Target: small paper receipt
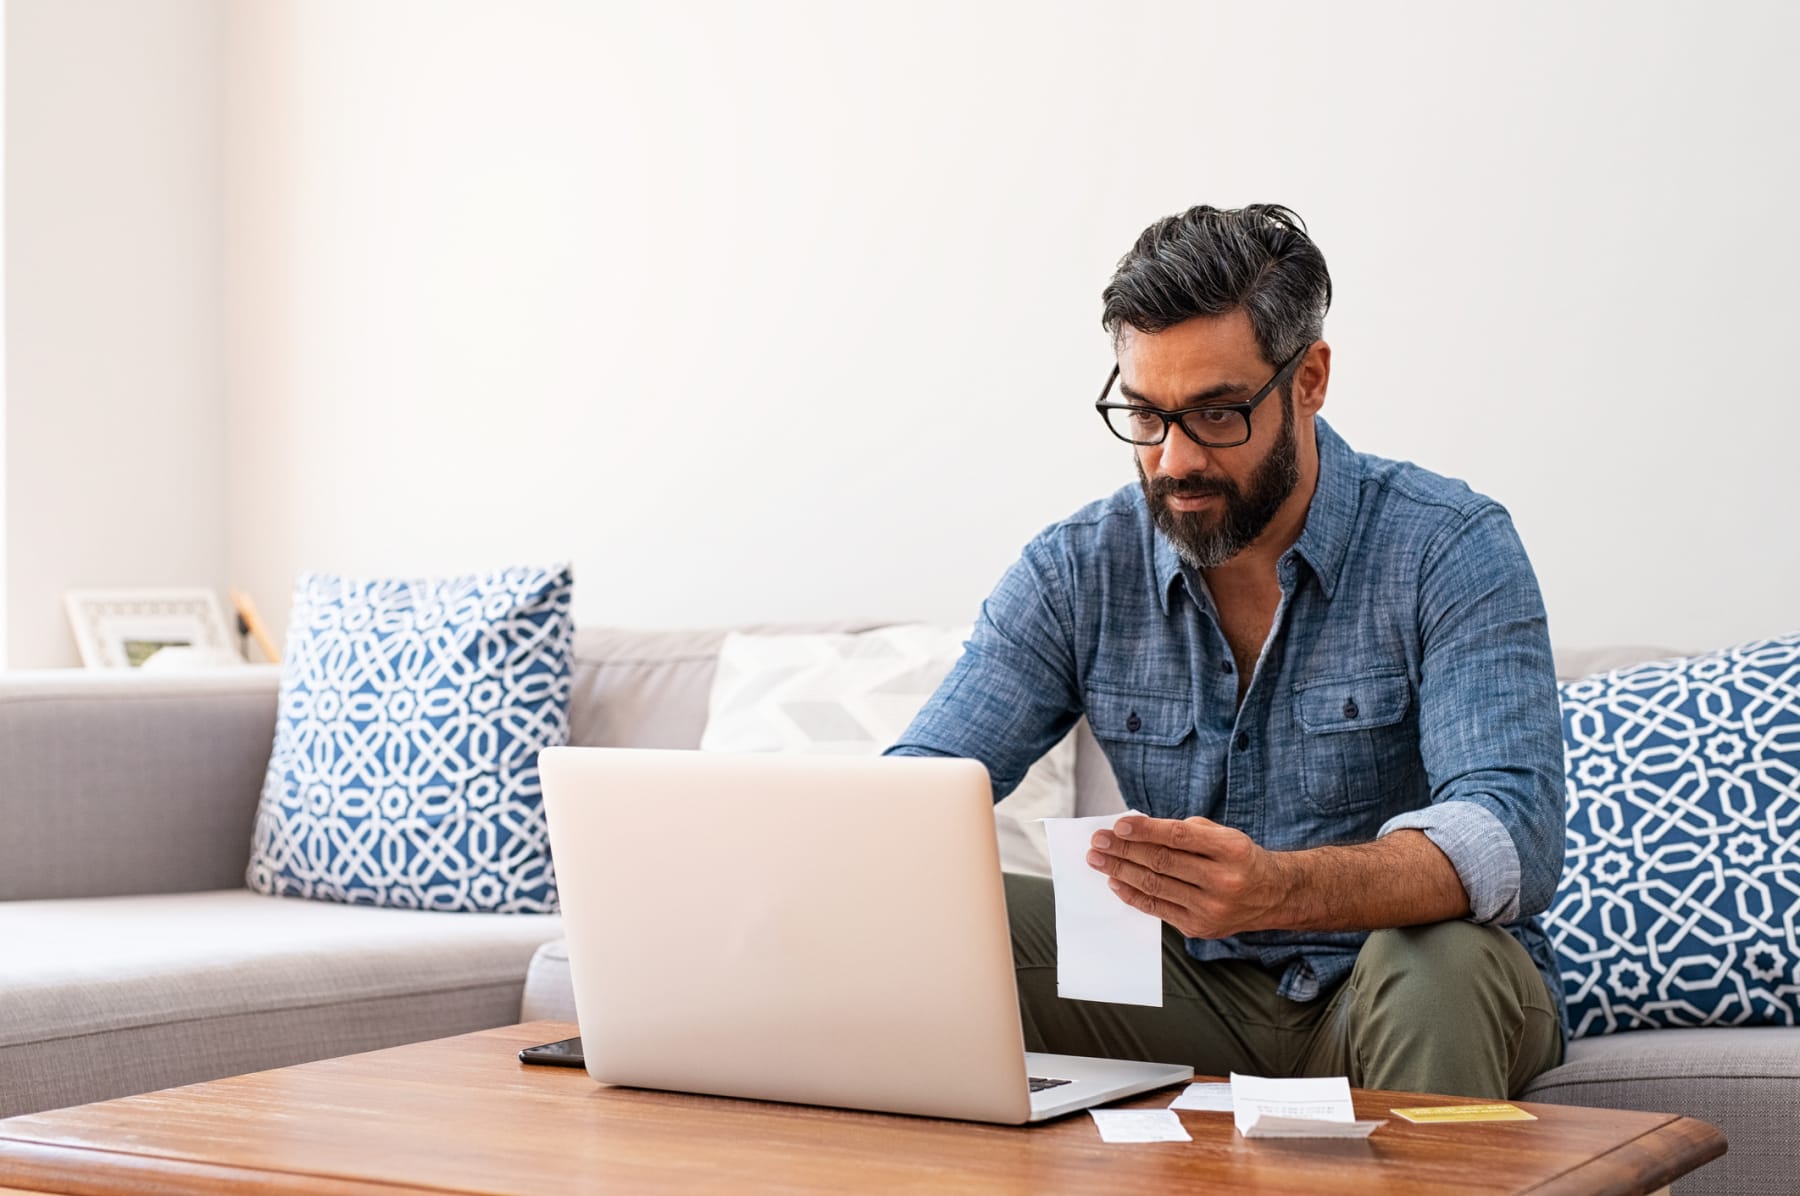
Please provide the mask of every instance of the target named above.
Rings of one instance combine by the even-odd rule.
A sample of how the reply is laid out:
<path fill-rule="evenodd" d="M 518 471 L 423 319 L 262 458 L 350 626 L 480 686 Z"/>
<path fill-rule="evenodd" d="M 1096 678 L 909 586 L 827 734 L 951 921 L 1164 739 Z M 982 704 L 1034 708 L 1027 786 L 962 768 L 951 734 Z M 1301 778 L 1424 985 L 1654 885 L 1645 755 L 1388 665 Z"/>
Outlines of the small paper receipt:
<path fill-rule="evenodd" d="M 1164 1003 L 1161 949 L 1162 923 L 1156 917 L 1130 907 L 1109 889 L 1108 876 L 1085 863 L 1094 831 L 1111 827 L 1121 815 L 1113 814 L 1080 818 L 1043 820 L 1049 844 L 1053 875 L 1058 969 L 1058 994 L 1060 998 L 1161 1007 Z"/>
<path fill-rule="evenodd" d="M 1192 1141 L 1191 1135 L 1186 1131 L 1176 1113 L 1167 1109 L 1144 1110 L 1089 1110 L 1103 1141 L 1110 1143 L 1149 1142 L 1183 1142 Z"/>
<path fill-rule="evenodd" d="M 1386 1121 L 1359 1121 L 1355 1119 L 1347 1077 L 1285 1079 L 1245 1076 L 1233 1072 L 1230 1083 L 1234 1106 L 1234 1122 L 1239 1133 L 1247 1138 L 1365 1138 Z"/>
<path fill-rule="evenodd" d="M 1168 1108 L 1177 1110 L 1233 1112 L 1235 1108 L 1232 1096 L 1232 1086 L 1228 1083 L 1203 1082 L 1189 1084 Z"/>

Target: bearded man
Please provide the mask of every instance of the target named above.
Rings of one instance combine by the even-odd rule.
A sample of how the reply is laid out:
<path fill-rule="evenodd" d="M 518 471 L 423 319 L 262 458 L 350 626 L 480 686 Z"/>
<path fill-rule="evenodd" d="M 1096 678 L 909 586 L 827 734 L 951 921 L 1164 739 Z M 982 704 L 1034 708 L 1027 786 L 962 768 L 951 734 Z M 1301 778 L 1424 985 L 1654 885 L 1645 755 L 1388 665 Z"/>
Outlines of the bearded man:
<path fill-rule="evenodd" d="M 1105 287 L 1103 320 L 1117 359 L 1096 406 L 1112 435 L 1132 446 L 1138 481 L 1052 525 L 1030 542 L 985 603 L 962 658 L 890 753 L 974 757 L 989 768 L 997 801 L 1084 715 L 1105 752 L 1130 812 L 1093 837 L 1088 864 L 1106 873 L 1118 899 L 1163 921 L 1164 1006 L 1157 1008 L 1062 1000 L 1056 995 L 1053 902 L 1049 881 L 1009 875 L 1005 881 L 1027 1050 L 1189 1063 L 1201 1074 L 1345 1075 L 1357 1086 L 1506 1099 L 1561 1059 L 1565 1036 L 1560 983 L 1537 915 L 1549 906 L 1563 863 L 1562 730 L 1545 612 L 1533 571 L 1505 508 L 1455 479 L 1355 451 L 1320 418 L 1332 364 L 1322 325 L 1332 292 L 1325 260 L 1295 213 L 1274 204 L 1230 210 L 1199 206 L 1148 227 Z"/>

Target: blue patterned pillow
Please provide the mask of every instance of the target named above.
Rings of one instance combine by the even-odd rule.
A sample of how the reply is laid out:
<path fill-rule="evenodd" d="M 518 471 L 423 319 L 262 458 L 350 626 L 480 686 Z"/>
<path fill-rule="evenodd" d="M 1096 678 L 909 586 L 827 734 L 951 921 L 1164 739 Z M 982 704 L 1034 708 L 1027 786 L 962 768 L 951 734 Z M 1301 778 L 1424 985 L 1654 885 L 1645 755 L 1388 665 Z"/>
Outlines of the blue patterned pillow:
<path fill-rule="evenodd" d="M 255 891 L 343 902 L 454 911 L 553 912 L 558 908 L 536 761 L 540 749 L 566 743 L 572 643 L 571 574 L 565 566 L 434 581 L 361 581 L 304 573 L 297 582 L 284 663 L 275 740 L 255 826 L 247 883 Z"/>
<path fill-rule="evenodd" d="M 1640 665 L 1571 682 L 1562 687 L 1567 802 L 1566 871 L 1545 925 L 1558 957 L 1575 1037 L 1635 1028 L 1796 1023 L 1800 1014 L 1800 635 L 1746 644 L 1700 657 Z"/>

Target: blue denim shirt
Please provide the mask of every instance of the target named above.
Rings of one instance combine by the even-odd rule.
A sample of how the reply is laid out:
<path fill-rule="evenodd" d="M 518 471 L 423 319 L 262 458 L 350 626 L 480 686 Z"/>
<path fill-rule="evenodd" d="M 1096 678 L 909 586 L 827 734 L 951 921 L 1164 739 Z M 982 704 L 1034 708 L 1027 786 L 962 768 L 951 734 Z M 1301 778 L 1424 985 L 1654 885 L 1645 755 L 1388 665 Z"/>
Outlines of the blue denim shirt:
<path fill-rule="evenodd" d="M 1241 830 L 1266 849 L 1285 850 L 1365 842 L 1404 828 L 1419 829 L 1446 854 L 1463 883 L 1475 922 L 1503 925 L 1527 948 L 1567 1024 L 1553 955 L 1537 917 L 1552 899 L 1563 863 L 1563 751 L 1557 690 L 1543 602 L 1530 564 L 1505 508 L 1458 482 L 1410 465 L 1356 453 L 1321 420 L 1316 423 L 1321 471 L 1302 534 L 1278 564 L 1281 606 L 1240 707 L 1234 661 L 1206 585 L 1157 531 L 1135 483 L 1051 526 L 1030 542 L 984 605 L 963 656 L 890 753 L 969 756 L 987 764 L 998 801 L 1016 786 L 1029 766 L 1086 715 L 1131 809 L 1161 818 L 1203 817 Z M 1311 1000 L 1346 978 L 1367 932 L 1257 931 L 1219 940 L 1188 939 L 1196 959 L 1245 958 L 1282 973 L 1279 992 L 1292 1000 Z"/>

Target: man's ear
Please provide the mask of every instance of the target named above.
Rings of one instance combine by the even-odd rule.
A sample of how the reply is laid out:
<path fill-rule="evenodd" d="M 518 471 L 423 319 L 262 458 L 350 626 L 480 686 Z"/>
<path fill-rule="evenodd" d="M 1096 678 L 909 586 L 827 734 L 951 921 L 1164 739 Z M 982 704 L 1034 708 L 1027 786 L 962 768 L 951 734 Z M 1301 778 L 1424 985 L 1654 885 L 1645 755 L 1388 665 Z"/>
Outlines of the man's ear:
<path fill-rule="evenodd" d="M 1308 416 L 1316 415 L 1325 402 L 1329 379 L 1331 350 L 1327 342 L 1320 340 L 1312 345 L 1306 357 L 1296 369 L 1293 379 L 1294 399 L 1297 413 Z"/>

